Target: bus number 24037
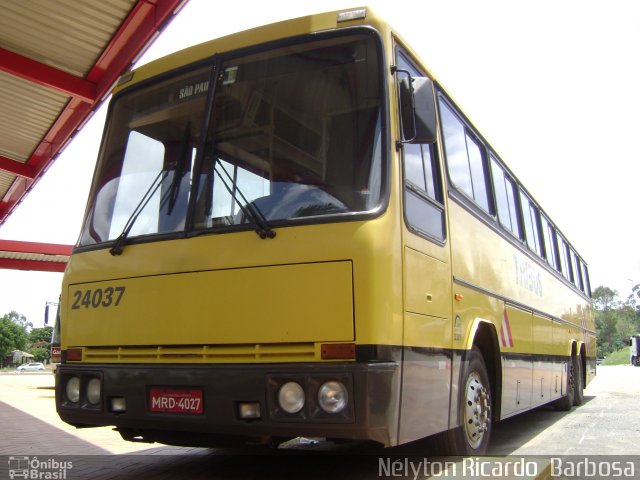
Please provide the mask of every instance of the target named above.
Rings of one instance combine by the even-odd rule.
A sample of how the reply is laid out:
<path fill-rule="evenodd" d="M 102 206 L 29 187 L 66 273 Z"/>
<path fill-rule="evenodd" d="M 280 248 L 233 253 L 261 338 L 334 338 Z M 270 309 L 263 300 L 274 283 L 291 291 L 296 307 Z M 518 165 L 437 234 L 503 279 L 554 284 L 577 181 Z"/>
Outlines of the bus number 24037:
<path fill-rule="evenodd" d="M 72 309 L 89 308 L 94 308 L 118 306 L 121 301 L 125 291 L 125 286 L 118 286 L 116 287 L 112 287 L 83 290 L 77 290 L 73 292 L 74 301 L 73 302 Z"/>

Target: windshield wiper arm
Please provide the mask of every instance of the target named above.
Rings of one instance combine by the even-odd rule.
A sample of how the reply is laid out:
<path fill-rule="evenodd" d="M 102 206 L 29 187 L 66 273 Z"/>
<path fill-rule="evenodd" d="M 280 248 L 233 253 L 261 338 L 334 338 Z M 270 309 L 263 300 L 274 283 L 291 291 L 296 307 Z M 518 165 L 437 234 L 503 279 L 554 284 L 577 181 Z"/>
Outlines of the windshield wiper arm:
<path fill-rule="evenodd" d="M 116 256 L 122 254 L 124 246 L 132 228 L 141 213 L 161 185 L 168 174 L 168 170 L 161 170 L 154 179 L 147 190 L 144 194 L 128 219 L 122 232 L 116 239 L 109 251 L 111 255 Z"/>
<path fill-rule="evenodd" d="M 276 237 L 276 232 L 272 229 L 267 220 L 258 207 L 254 203 L 249 202 L 229 173 L 222 167 L 221 168 L 227 178 L 227 181 L 220 172 L 218 168 L 220 161 L 216 158 L 213 164 L 213 170 L 218 176 L 229 193 L 237 203 L 245 217 L 249 218 L 256 228 L 255 231 L 261 239 L 272 238 Z M 237 194 L 241 197 L 239 201 Z M 236 187 L 231 189 L 231 186 Z M 231 184 L 227 183 L 228 180 Z"/>

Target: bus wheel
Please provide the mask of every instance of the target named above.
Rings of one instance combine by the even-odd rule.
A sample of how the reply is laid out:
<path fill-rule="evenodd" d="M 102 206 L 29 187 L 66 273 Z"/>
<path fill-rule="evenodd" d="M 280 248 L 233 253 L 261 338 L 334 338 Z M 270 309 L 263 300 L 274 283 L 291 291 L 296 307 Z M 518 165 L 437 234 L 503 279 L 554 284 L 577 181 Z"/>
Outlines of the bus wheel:
<path fill-rule="evenodd" d="M 467 359 L 464 363 L 460 387 L 459 409 L 460 427 L 454 429 L 444 433 L 441 446 L 446 454 L 465 455 L 483 455 L 486 451 L 491 433 L 492 421 L 492 401 L 489 378 L 484 360 L 478 348 L 474 346 L 468 353 Z"/>
<path fill-rule="evenodd" d="M 574 378 L 575 372 L 575 357 L 571 357 L 568 363 L 568 370 L 566 378 L 566 396 L 563 397 L 555 401 L 553 404 L 555 408 L 560 411 L 569 411 L 572 407 L 574 403 L 574 396 L 575 382 Z"/>
<path fill-rule="evenodd" d="M 578 406 L 583 403 L 584 395 L 584 388 L 582 367 L 581 356 L 575 356 L 572 358 L 574 377 L 574 390 L 573 405 Z"/>

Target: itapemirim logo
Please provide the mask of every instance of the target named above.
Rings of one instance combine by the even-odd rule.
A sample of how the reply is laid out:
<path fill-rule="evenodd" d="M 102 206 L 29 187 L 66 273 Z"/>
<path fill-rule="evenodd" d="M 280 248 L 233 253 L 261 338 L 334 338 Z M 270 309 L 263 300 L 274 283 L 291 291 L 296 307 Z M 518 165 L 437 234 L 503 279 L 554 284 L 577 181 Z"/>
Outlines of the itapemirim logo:
<path fill-rule="evenodd" d="M 32 457 L 26 456 L 10 456 L 8 460 L 9 467 L 9 476 L 10 480 L 17 479 L 52 480 L 63 480 L 68 478 L 67 471 L 73 469 L 73 462 L 69 461 L 61 461 L 51 458 L 40 459 L 36 456 Z"/>

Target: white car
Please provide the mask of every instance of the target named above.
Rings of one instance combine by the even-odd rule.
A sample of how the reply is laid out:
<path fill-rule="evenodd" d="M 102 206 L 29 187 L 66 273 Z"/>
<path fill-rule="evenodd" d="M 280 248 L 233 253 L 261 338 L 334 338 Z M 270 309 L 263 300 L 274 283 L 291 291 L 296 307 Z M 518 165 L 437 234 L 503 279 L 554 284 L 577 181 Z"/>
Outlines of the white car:
<path fill-rule="evenodd" d="M 41 363 L 40 362 L 36 362 L 34 363 L 30 363 L 21 365 L 17 367 L 18 372 L 19 371 L 34 371 L 45 370 L 45 366 Z"/>

